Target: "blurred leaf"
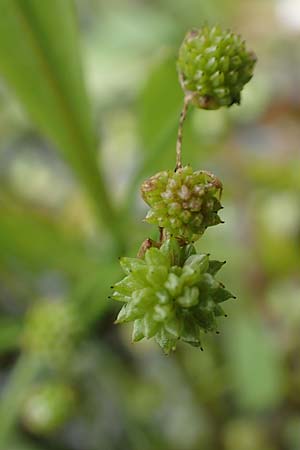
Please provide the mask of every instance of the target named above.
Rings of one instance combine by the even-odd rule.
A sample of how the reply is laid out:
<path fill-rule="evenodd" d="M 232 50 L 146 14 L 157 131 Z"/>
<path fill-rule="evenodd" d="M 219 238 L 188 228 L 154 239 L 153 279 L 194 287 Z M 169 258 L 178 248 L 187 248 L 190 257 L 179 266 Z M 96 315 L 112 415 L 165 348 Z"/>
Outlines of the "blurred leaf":
<path fill-rule="evenodd" d="M 300 179 L 299 175 L 300 169 L 300 162 L 298 158 L 292 160 L 279 158 L 272 160 L 269 158 L 253 157 L 243 160 L 244 165 L 243 169 L 247 175 L 256 186 L 258 185 L 273 191 L 279 191 L 289 189 L 296 191 L 300 191 Z"/>
<path fill-rule="evenodd" d="M 161 60 L 152 70 L 140 95 L 138 114 L 138 129 L 140 136 L 141 142 L 147 154 L 144 163 L 143 170 L 143 174 L 154 169 L 175 167 L 175 152 L 176 142 L 180 113 L 183 106 L 183 100 L 184 96 L 178 80 L 178 75 L 176 67 L 177 55 L 172 53 Z M 198 113 L 195 108 L 191 107 L 184 126 L 183 157 L 184 161 L 194 158 L 199 154 L 198 141 L 190 120 L 193 113 Z"/>
<path fill-rule="evenodd" d="M 78 35 L 74 12 L 74 6 L 72 0 L 44 2 L 37 0 L 3 0 L 0 4 L 0 71 L 14 90 L 32 118 L 46 135 L 55 142 L 65 158 L 72 166 L 85 186 L 98 209 L 106 221 L 113 227 L 111 204 L 108 200 L 104 184 L 97 167 L 97 160 L 95 136 L 91 119 L 90 108 L 84 86 L 78 48 Z"/>
<path fill-rule="evenodd" d="M 273 448 L 268 441 L 268 435 L 264 426 L 260 422 L 247 419 L 238 419 L 230 421 L 226 425 L 224 436 L 225 450 L 272 450 Z"/>
<path fill-rule="evenodd" d="M 16 435 L 9 439 L 6 443 L 6 450 L 45 450 L 44 447 L 40 447 L 37 443 L 35 443 L 28 441 L 27 440 L 23 435 L 18 436 Z"/>
<path fill-rule="evenodd" d="M 141 93 L 140 97 L 139 114 L 138 116 L 139 120 L 138 124 L 141 140 L 146 151 L 151 152 L 155 147 L 161 135 L 166 129 L 170 129 L 170 124 L 176 124 L 170 134 L 169 139 L 175 140 L 180 111 L 183 103 L 183 94 L 178 81 L 178 77 L 176 69 L 176 55 L 172 54 L 158 64 L 151 73 Z"/>
<path fill-rule="evenodd" d="M 28 212 L 21 211 L 5 210 L 2 209 L 0 216 L 0 261 L 2 265 L 9 268 L 13 268 L 15 264 L 24 264 L 26 267 L 36 271 L 47 269 L 61 270 L 73 275 L 89 270 L 96 264 L 92 257 L 87 252 L 84 244 L 76 234 L 71 234 L 70 230 L 63 230 L 54 220 Z"/>
<path fill-rule="evenodd" d="M 8 439 L 10 435 L 20 411 L 20 407 L 24 401 L 28 389 L 31 385 L 39 367 L 38 366 L 37 361 L 21 356 L 15 365 L 7 383 L 6 384 L 2 393 L 0 407 L 0 448 L 6 448 L 7 439 Z"/>
<path fill-rule="evenodd" d="M 299 412 L 298 415 L 293 416 L 289 417 L 286 423 L 285 422 L 284 435 L 284 440 L 289 450 L 298 450 L 299 448 L 300 436 L 300 421 Z"/>
<path fill-rule="evenodd" d="M 70 299 L 76 306 L 77 312 L 83 326 L 87 328 L 93 326 L 94 323 L 98 321 L 105 312 L 109 309 L 115 308 L 115 302 L 110 301 L 108 294 L 111 292 L 110 286 L 114 284 L 120 275 L 120 266 L 114 262 L 107 261 L 107 262 L 100 264 L 94 272 L 90 273 L 80 280 L 72 291 Z"/>
<path fill-rule="evenodd" d="M 238 11 L 239 7 L 237 2 L 233 3 L 233 0 L 215 0 L 208 2 L 205 0 L 186 0 L 184 2 L 169 0 L 163 0 L 163 7 L 167 9 L 170 14 L 178 18 L 178 25 L 184 26 L 183 31 L 187 28 L 198 27 L 202 26 L 205 21 L 209 20 L 211 24 L 218 22 L 224 23 L 228 15 L 232 22 L 233 15 Z"/>
<path fill-rule="evenodd" d="M 3 352 L 7 351 L 14 350 L 18 347 L 20 333 L 22 329 L 22 325 L 19 320 L 8 318 L 0 318 L 0 351 Z"/>
<path fill-rule="evenodd" d="M 151 175 L 159 170 L 175 168 L 175 157 L 176 143 L 180 113 L 183 105 L 183 100 L 184 96 L 179 83 L 176 67 L 176 54 L 172 52 L 168 54 L 154 67 L 141 92 L 138 103 L 138 131 L 141 143 L 144 153 L 140 165 L 130 183 L 128 189 L 127 196 L 122 213 L 129 210 L 138 188 L 139 184 L 143 178 Z M 183 154 L 183 162 L 197 166 L 207 151 L 207 145 L 199 141 L 197 134 L 197 130 L 191 119 L 200 112 L 191 106 L 184 127 Z"/>
<path fill-rule="evenodd" d="M 256 204 L 257 215 L 256 219 L 258 224 L 256 232 L 259 245 L 258 252 L 265 268 L 266 272 L 275 275 L 283 276 L 293 272 L 298 273 L 300 263 L 299 242 L 300 222 L 299 195 L 293 191 L 282 191 L 278 193 L 275 192 L 271 194 L 263 195 Z"/>
<path fill-rule="evenodd" d="M 280 361 L 280 357 L 277 346 L 271 341 L 271 337 L 264 328 L 260 320 L 248 312 L 246 318 L 238 317 L 235 323 L 233 323 L 235 317 L 231 317 L 231 327 L 227 329 L 228 334 L 227 339 L 230 375 L 232 379 L 232 385 L 235 392 L 237 403 L 246 410 L 262 411 L 274 407 L 280 402 L 283 393 L 282 388 L 282 375 Z"/>
<path fill-rule="evenodd" d="M 176 55 L 172 53 L 165 57 L 155 66 L 145 84 L 140 94 L 138 105 L 138 131 L 142 147 L 145 153 L 140 165 L 133 178 L 128 189 L 127 197 L 127 201 L 124 208 L 125 210 L 129 208 L 137 190 L 140 182 L 143 178 L 154 173 L 155 171 L 175 167 L 175 154 L 177 133 L 180 114 L 183 103 L 183 94 L 178 81 L 178 76 L 176 68 Z M 185 123 L 185 130 L 183 148 L 183 160 L 192 163 L 196 156 L 198 155 L 197 142 L 193 128 L 190 126 L 189 115 Z"/>

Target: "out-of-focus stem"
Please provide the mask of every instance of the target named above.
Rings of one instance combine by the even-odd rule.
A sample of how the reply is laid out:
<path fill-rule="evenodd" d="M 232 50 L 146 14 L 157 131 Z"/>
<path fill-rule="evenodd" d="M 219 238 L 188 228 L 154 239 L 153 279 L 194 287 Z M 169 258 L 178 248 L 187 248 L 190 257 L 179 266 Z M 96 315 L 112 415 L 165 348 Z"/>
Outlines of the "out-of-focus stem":
<path fill-rule="evenodd" d="M 20 413 L 21 406 L 28 392 L 28 388 L 32 383 L 39 369 L 39 363 L 33 358 L 27 357 L 27 355 L 21 355 L 15 366 L 8 382 L 2 393 L 0 411 L 0 448 L 7 448 L 6 444 L 14 432 L 14 428 Z"/>

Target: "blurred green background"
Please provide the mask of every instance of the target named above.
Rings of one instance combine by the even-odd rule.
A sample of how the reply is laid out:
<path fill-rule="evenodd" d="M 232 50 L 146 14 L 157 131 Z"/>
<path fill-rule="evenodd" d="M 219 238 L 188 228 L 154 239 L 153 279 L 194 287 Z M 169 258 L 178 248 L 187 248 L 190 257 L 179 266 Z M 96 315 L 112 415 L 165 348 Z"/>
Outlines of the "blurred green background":
<path fill-rule="evenodd" d="M 43 0 L 0 0 L 0 396 L 0 450 L 300 450 L 300 126 L 300 0 L 110 0 Z M 214 172 L 224 183 L 224 225 L 209 229 L 196 247 L 227 263 L 220 277 L 239 298 L 224 305 L 229 318 L 220 320 L 220 336 L 205 336 L 203 353 L 182 344 L 172 356 L 166 358 L 154 342 L 130 343 L 130 327 L 112 325 L 119 306 L 108 300 L 110 287 L 120 276 L 117 257 L 124 254 L 134 256 L 142 240 L 157 237 L 154 228 L 142 222 L 146 209 L 138 195 L 140 182 L 157 171 L 174 167 L 177 123 L 182 102 L 175 66 L 177 49 L 187 29 L 215 22 L 242 34 L 259 58 L 254 77 L 243 92 L 242 105 L 218 111 L 191 111 L 185 127 L 183 151 L 184 162 Z"/>

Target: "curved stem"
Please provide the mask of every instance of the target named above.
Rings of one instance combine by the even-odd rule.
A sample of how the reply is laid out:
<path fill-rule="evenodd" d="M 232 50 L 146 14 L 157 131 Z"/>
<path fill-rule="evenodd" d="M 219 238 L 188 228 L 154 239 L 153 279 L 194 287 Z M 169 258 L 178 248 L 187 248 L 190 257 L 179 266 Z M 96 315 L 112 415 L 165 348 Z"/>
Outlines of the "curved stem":
<path fill-rule="evenodd" d="M 184 101 L 183 107 L 181 112 L 179 122 L 177 139 L 176 146 L 176 166 L 175 171 L 176 171 L 180 168 L 182 168 L 182 149 L 183 131 L 183 127 L 188 111 L 189 105 L 191 100 L 191 96 L 185 96 Z"/>

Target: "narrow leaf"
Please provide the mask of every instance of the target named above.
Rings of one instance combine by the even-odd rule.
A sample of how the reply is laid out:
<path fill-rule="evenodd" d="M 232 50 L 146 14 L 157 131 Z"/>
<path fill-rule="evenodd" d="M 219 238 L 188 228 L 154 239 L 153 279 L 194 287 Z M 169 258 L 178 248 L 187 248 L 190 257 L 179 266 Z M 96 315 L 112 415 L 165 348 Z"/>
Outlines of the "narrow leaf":
<path fill-rule="evenodd" d="M 90 107 L 83 82 L 78 46 L 78 35 L 74 11 L 74 6 L 71 0 L 54 0 L 50 2 L 37 0 L 2 0 L 0 4 L 0 72 L 12 88 L 33 120 L 47 137 L 55 143 L 65 159 L 69 162 L 97 207 L 97 211 L 102 215 L 107 224 L 113 225 L 111 205 L 108 199 L 103 180 L 97 167 L 96 140 L 92 124 Z"/>

